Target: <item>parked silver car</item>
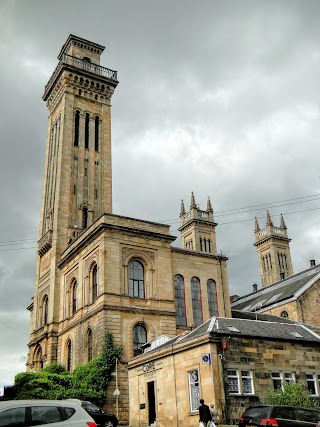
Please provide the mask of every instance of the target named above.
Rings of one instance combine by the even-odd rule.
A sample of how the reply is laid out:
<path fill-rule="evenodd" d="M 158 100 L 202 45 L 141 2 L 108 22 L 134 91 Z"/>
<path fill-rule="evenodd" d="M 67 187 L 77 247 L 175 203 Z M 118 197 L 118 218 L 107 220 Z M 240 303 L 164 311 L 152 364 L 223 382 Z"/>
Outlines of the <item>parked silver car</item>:
<path fill-rule="evenodd" d="M 6 401 L 0 401 L 0 427 L 23 427 L 50 424 L 50 427 L 96 427 L 96 423 L 88 413 L 76 402 L 64 400 L 10 400 Z"/>

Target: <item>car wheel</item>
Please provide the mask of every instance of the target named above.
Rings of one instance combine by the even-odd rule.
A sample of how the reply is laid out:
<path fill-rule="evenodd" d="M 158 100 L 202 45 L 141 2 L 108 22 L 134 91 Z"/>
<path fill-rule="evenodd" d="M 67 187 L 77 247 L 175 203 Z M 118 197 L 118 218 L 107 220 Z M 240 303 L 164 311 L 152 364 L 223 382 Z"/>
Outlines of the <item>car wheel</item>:
<path fill-rule="evenodd" d="M 104 425 L 104 427 L 113 427 L 114 425 L 112 421 L 110 420 L 108 420 Z"/>

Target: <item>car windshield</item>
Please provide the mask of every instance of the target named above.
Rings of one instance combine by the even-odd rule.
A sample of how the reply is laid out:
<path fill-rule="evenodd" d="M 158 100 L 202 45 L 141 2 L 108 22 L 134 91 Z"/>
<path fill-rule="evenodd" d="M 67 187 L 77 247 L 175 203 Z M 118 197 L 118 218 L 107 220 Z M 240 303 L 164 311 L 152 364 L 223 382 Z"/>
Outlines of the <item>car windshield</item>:
<path fill-rule="evenodd" d="M 82 406 L 87 410 L 97 412 L 101 412 L 100 408 L 94 404 L 90 402 L 83 402 Z"/>
<path fill-rule="evenodd" d="M 268 409 L 267 407 L 261 407 L 262 406 L 260 406 L 249 408 L 244 412 L 243 417 L 249 418 L 256 419 L 264 418 Z"/>

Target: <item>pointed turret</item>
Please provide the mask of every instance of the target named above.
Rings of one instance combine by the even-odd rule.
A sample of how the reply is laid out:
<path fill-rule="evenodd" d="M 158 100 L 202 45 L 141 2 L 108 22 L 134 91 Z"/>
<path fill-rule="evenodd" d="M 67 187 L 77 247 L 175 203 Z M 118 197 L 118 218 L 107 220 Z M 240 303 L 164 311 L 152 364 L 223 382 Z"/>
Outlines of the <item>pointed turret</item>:
<path fill-rule="evenodd" d="M 186 211 L 185 210 L 184 202 L 185 201 L 181 200 L 181 206 L 180 213 L 180 217 L 184 215 L 185 215 Z"/>
<path fill-rule="evenodd" d="M 194 194 L 192 191 L 191 198 L 191 202 L 190 209 L 194 208 L 198 208 L 197 207 L 195 200 Z"/>
<path fill-rule="evenodd" d="M 266 226 L 273 226 L 273 222 L 272 222 L 270 214 L 268 210 L 267 211 L 267 217 Z"/>
<path fill-rule="evenodd" d="M 257 232 L 260 231 L 260 227 L 259 226 L 257 217 L 255 217 L 255 230 L 253 231 Z"/>
<path fill-rule="evenodd" d="M 280 227 L 281 229 L 285 229 L 287 228 L 285 224 L 284 219 L 281 213 L 280 218 Z"/>
<path fill-rule="evenodd" d="M 207 206 L 207 212 L 213 212 L 212 206 L 211 203 L 210 198 L 208 195 Z"/>

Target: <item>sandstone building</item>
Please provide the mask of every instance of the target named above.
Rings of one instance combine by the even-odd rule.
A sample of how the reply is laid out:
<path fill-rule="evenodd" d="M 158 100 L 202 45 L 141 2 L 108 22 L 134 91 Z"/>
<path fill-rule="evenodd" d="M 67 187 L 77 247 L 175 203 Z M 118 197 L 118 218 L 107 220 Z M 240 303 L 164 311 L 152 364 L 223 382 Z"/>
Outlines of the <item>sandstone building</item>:
<path fill-rule="evenodd" d="M 171 246 L 175 239 L 167 225 L 118 215 L 112 212 L 111 111 L 111 98 L 118 84 L 117 72 L 100 65 L 100 57 L 105 47 L 70 34 L 58 57 L 59 62 L 45 88 L 43 98 L 49 110 L 47 144 L 34 294 L 29 309 L 31 314 L 29 348 L 27 370 L 38 370 L 52 362 L 61 363 L 70 371 L 78 364 L 87 362 L 99 353 L 105 331 L 112 331 L 115 343 L 123 346 L 123 367 L 127 360 L 140 353 L 144 344 L 158 336 L 165 335 L 169 337 L 198 326 L 213 316 L 231 317 L 227 270 L 227 257 L 217 253 L 215 231 L 216 225 L 210 200 L 203 211 L 198 206 L 192 193 L 190 209 L 186 210 L 182 201 L 180 213 L 180 230 L 183 244 L 182 248 Z M 120 423 L 128 421 L 128 390 L 127 369 L 121 369 L 119 378 L 120 400 Z M 108 389 L 108 408 L 112 411 L 114 383 Z M 156 394 L 153 383 L 148 392 Z"/>

